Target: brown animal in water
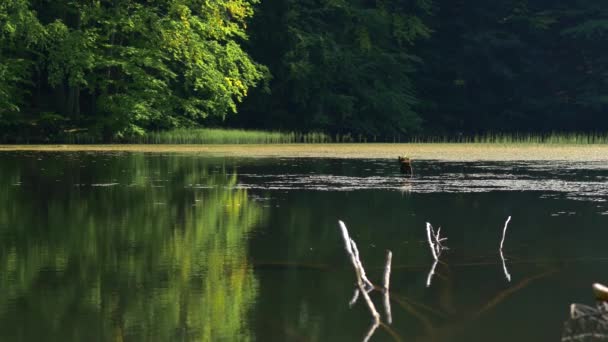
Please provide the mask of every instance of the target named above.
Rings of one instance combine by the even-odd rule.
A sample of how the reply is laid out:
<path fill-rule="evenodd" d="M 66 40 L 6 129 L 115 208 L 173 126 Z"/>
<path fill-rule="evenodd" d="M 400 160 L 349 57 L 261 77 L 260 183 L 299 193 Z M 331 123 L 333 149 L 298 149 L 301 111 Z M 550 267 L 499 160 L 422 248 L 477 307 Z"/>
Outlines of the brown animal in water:
<path fill-rule="evenodd" d="M 401 173 L 411 176 L 413 175 L 412 161 L 409 157 L 405 156 L 400 156 L 399 155 L 398 160 L 400 164 L 400 169 Z"/>

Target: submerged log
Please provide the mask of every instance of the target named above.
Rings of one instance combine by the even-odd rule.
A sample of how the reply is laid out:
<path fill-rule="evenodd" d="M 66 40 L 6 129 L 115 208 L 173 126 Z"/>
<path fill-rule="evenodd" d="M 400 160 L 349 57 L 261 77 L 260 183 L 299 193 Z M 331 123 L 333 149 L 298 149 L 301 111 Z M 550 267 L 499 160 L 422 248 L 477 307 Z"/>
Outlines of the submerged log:
<path fill-rule="evenodd" d="M 406 156 L 399 156 L 398 159 L 400 165 L 400 169 L 401 173 L 407 175 L 411 177 L 413 174 L 412 162 L 411 158 L 410 158 Z"/>

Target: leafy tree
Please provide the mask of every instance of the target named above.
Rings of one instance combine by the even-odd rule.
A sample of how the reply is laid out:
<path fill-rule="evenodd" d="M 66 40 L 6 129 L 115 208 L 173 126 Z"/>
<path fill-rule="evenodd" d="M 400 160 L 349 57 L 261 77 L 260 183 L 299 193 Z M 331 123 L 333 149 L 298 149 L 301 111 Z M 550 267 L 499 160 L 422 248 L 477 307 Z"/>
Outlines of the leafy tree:
<path fill-rule="evenodd" d="M 11 117 L 7 116 L 19 112 L 23 105 L 29 88 L 32 73 L 34 53 L 44 39 L 44 29 L 37 19 L 36 14 L 29 6 L 29 1 L 21 0 L 7 0 L 0 3 L 0 121 L 4 121 Z"/>
<path fill-rule="evenodd" d="M 436 15 L 429 25 L 435 32 L 427 44 L 421 47 L 420 55 L 425 63 L 417 76 L 422 96 L 419 109 L 426 124 L 425 131 L 447 133 L 480 133 L 486 131 L 520 131 L 543 132 L 554 130 L 596 130 L 607 123 L 602 102 L 607 89 L 603 77 L 604 55 L 601 50 L 603 23 L 608 6 L 602 3 L 586 1 L 559 2 L 542 0 L 506 0 L 493 2 L 476 2 L 464 4 L 460 2 L 438 1 Z"/>
<path fill-rule="evenodd" d="M 258 116 L 279 108 L 282 120 L 292 127 L 369 134 L 397 134 L 414 132 L 419 126 L 420 121 L 412 106 L 416 103 L 412 74 L 418 60 L 412 53 L 412 44 L 419 39 L 427 37 L 432 33 L 422 22 L 418 15 L 426 15 L 431 10 L 428 1 L 418 1 L 414 6 L 408 1 L 355 1 L 313 0 L 305 1 L 275 0 L 263 3 L 260 10 L 262 18 L 254 22 L 252 52 L 256 59 L 268 64 L 273 75 L 270 95 L 265 96 L 262 101 L 269 104 L 260 107 L 258 102 L 254 102 L 253 115 Z M 272 41 L 282 43 L 278 50 L 267 50 Z"/>
<path fill-rule="evenodd" d="M 264 76 L 264 68 L 253 61 L 240 47 L 240 43 L 248 38 L 245 32 L 246 22 L 253 14 L 253 5 L 257 0 L 189 1 L 167 0 L 142 3 L 129 0 L 74 2 L 70 1 L 38 2 L 21 0 L 4 2 L 0 8 L 3 47 L 2 52 L 0 97 L 5 112 L 16 112 L 25 99 L 23 95 L 24 83 L 34 81 L 41 91 L 29 100 L 40 104 L 43 108 L 33 118 L 39 120 L 43 111 L 58 113 L 76 127 L 85 125 L 106 137 L 143 134 L 145 129 L 163 128 L 195 124 L 210 116 L 224 117 L 237 111 L 237 105 Z M 30 70 L 36 64 L 42 76 L 34 78 Z M 19 43 L 25 40 L 27 45 L 24 50 Z"/>

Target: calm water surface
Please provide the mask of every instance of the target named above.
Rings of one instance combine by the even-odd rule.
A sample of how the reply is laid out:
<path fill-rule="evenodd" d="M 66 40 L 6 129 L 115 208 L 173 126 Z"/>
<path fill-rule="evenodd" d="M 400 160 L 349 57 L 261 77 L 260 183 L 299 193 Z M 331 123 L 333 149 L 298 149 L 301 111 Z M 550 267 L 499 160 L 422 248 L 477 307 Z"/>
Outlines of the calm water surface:
<path fill-rule="evenodd" d="M 590 283 L 608 281 L 608 164 L 593 162 L 418 162 L 412 180 L 401 176 L 395 161 L 383 160 L 211 158 L 186 154 L 1 152 L 0 158 L 0 339 L 6 341 L 362 341 L 371 324 L 370 314 L 361 300 L 351 308 L 347 305 L 353 295 L 354 273 L 344 250 L 336 221 L 344 220 L 359 248 L 370 279 L 380 285 L 386 249 L 393 250 L 391 289 L 392 325 L 376 329 L 371 341 L 559 341 L 571 302 L 592 303 Z M 433 259 L 426 242 L 426 221 L 441 229 L 449 249 L 443 253 L 428 287 L 427 282 Z M 504 266 L 498 251 L 504 220 L 512 216 L 504 244 Z M 374 291 L 371 295 L 385 322 L 381 293 Z"/>

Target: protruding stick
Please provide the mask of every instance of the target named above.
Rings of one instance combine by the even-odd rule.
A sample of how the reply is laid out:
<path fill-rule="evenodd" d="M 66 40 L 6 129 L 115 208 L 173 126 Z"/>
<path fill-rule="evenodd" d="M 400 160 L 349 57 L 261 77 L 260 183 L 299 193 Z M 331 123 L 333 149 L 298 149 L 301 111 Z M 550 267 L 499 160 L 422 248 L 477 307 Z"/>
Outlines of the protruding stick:
<path fill-rule="evenodd" d="M 360 259 L 359 252 L 356 244 L 352 238 L 350 240 L 353 253 L 354 253 L 355 259 L 357 266 L 360 270 L 361 278 L 364 283 L 368 288 L 368 292 L 372 290 L 373 290 L 374 286 L 369 280 L 366 276 L 366 274 L 364 268 Z"/>
<path fill-rule="evenodd" d="M 437 252 L 436 251 L 436 247 L 433 241 L 433 237 L 434 235 L 432 232 L 432 227 L 430 223 L 428 221 L 426 224 L 427 233 L 427 237 L 429 245 L 430 248 L 434 259 L 437 260 L 438 260 Z"/>
<path fill-rule="evenodd" d="M 363 342 L 368 342 L 371 338 L 380 324 L 380 322 L 381 321 L 377 320 L 371 326 L 363 340 Z"/>
<path fill-rule="evenodd" d="M 339 226 L 340 226 L 344 242 L 346 252 L 350 255 L 349 256 L 353 257 L 353 253 L 350 241 L 351 241 L 348 231 L 343 221 L 339 220 Z M 357 267 L 356 263 L 353 263 L 353 266 Z"/>
<path fill-rule="evenodd" d="M 509 216 L 506 221 L 504 226 L 503 231 L 502 239 L 500 245 L 500 251 L 504 250 L 503 249 L 503 246 L 505 238 L 508 225 L 511 219 L 511 216 Z"/>
<path fill-rule="evenodd" d="M 384 291 L 388 292 L 389 291 L 390 281 L 391 265 L 392 261 L 392 252 L 389 250 L 387 250 L 386 257 L 386 263 L 384 273 L 384 284 L 383 282 Z"/>
<path fill-rule="evenodd" d="M 362 267 L 360 261 L 358 262 L 353 251 L 356 247 L 349 235 L 345 223 L 339 220 L 339 225 L 341 229 L 345 245 L 345 248 L 351 259 L 356 274 L 357 282 L 358 287 L 361 294 L 364 298 L 372 315 L 374 318 L 374 322 L 379 323 L 380 317 L 372 301 L 367 292 L 361 275 Z"/>
<path fill-rule="evenodd" d="M 429 287 L 430 287 L 432 280 L 433 274 L 434 276 L 435 269 L 438 263 L 438 259 L 436 259 L 433 264 L 428 274 L 427 279 L 426 286 Z"/>
<path fill-rule="evenodd" d="M 386 258 L 386 262 L 384 274 L 384 285 L 383 283 L 384 291 L 384 304 L 386 316 L 387 324 L 392 324 L 392 314 L 391 309 L 389 289 L 390 285 L 390 278 L 392 258 L 392 252 L 389 250 L 387 250 Z"/>
<path fill-rule="evenodd" d="M 436 251 L 437 255 L 440 255 L 441 251 L 441 247 L 440 236 L 441 227 L 439 227 L 436 235 L 435 236 L 435 243 Z"/>
<path fill-rule="evenodd" d="M 362 295 L 366 302 L 372 316 L 373 316 L 375 324 L 379 324 L 380 320 L 380 316 L 375 307 L 368 293 L 363 287 L 363 282 L 359 278 L 358 285 L 359 289 Z"/>
<path fill-rule="evenodd" d="M 502 249 L 498 252 L 500 252 L 500 256 L 502 261 L 503 270 L 506 278 L 508 281 L 509 283 L 511 280 L 511 276 L 506 266 L 505 258 L 504 258 Z"/>
<path fill-rule="evenodd" d="M 360 291 L 358 287 L 357 287 L 354 292 L 351 301 L 349 303 L 349 307 L 352 307 L 357 301 L 359 297 L 360 293 Z"/>

